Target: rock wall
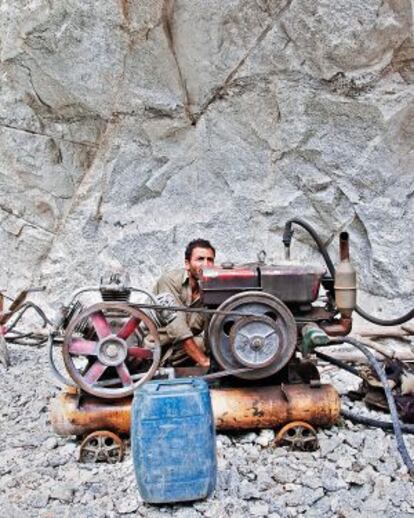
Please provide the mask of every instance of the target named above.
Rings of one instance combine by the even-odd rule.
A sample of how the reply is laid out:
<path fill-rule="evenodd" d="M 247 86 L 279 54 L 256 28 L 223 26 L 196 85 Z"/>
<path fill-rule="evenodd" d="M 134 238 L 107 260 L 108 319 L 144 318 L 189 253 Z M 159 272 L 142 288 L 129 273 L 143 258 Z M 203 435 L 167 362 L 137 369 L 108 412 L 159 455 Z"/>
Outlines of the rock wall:
<path fill-rule="evenodd" d="M 397 297 L 399 306 L 412 305 L 414 192 L 414 73 L 413 6 L 411 0 L 224 0 L 12 0 L 0 3 L 0 144 L 1 228 L 0 232 L 1 288 L 15 289 L 28 284 L 47 284 L 49 301 L 58 300 L 76 286 L 94 283 L 108 264 L 120 263 L 129 268 L 134 282 L 147 288 L 162 270 L 181 263 L 184 245 L 192 238 L 201 236 L 211 239 L 219 251 L 218 260 L 252 261 L 263 248 L 271 261 L 282 258 L 281 232 L 287 217 L 302 216 L 319 230 L 333 256 L 337 258 L 337 235 L 348 229 L 362 290 L 385 300 Z M 294 258 L 320 261 L 309 238 L 298 229 L 292 251 Z M 396 310 L 384 303 L 384 315 Z"/>

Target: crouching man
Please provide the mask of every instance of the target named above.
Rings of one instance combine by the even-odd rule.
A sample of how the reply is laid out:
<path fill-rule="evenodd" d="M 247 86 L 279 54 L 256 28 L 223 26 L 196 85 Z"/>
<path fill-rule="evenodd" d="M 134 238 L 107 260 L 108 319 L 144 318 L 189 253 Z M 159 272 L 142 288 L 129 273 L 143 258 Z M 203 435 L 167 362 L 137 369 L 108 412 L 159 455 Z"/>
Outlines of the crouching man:
<path fill-rule="evenodd" d="M 201 307 L 199 286 L 198 282 L 203 268 L 214 266 L 215 250 L 209 241 L 202 239 L 195 239 L 186 246 L 184 267 L 165 274 L 157 281 L 154 291 L 156 295 L 167 293 L 172 294 L 177 304 L 193 308 Z M 201 313 L 193 312 L 176 312 L 176 317 L 164 328 L 160 330 L 161 344 L 164 346 L 168 344 L 172 346 L 168 351 L 171 356 L 171 362 L 177 364 L 189 358 L 201 367 L 209 367 L 209 359 L 206 353 L 204 340 L 202 335 L 207 318 Z"/>

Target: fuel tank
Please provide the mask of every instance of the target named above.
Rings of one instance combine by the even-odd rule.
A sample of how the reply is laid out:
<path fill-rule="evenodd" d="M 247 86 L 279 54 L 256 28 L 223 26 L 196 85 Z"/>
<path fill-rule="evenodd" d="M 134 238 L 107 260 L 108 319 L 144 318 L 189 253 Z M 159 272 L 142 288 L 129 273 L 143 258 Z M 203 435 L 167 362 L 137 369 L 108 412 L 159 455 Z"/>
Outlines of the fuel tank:
<path fill-rule="evenodd" d="M 263 263 L 253 263 L 236 266 L 231 263 L 218 267 L 204 269 L 200 283 L 202 303 L 208 306 L 218 306 L 233 295 L 245 291 L 261 291 L 273 295 L 287 304 L 309 304 L 317 299 L 321 280 L 325 272 L 324 268 L 313 265 L 305 266 L 289 262 L 276 265 L 267 265 Z"/>

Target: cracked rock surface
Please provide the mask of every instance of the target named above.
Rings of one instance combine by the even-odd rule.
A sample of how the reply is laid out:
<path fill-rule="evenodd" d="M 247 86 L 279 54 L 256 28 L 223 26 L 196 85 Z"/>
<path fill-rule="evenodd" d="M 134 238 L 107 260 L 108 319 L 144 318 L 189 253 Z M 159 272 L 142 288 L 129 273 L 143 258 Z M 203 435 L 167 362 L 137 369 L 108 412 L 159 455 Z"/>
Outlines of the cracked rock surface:
<path fill-rule="evenodd" d="M 78 462 L 79 442 L 70 437 L 64 438 L 55 436 L 48 418 L 49 399 L 55 393 L 47 374 L 46 351 L 17 346 L 11 346 L 12 367 L 0 375 L 0 391 L 2 395 L 0 410 L 0 427 L 2 434 L 0 449 L 0 507 L 2 516 L 9 518 L 49 518 L 58 516 L 87 518 L 146 517 L 152 518 L 173 517 L 186 518 L 265 517 L 280 518 L 300 516 L 317 518 L 321 516 L 350 518 L 364 516 L 408 517 L 414 514 L 414 485 L 398 454 L 394 437 L 378 429 L 371 429 L 345 421 L 331 428 L 318 431 L 320 450 L 313 452 L 292 452 L 284 447 L 273 448 L 274 430 L 266 430 L 237 434 L 217 434 L 218 475 L 216 491 L 207 501 L 165 506 L 151 506 L 142 502 L 137 489 L 129 446 L 123 462 L 118 464 L 82 464 Z M 333 382 L 340 392 L 355 385 L 355 378 L 348 374 L 330 370 L 324 374 L 324 381 Z M 345 400 L 344 405 L 354 405 L 353 411 L 384 419 L 382 415 L 367 410 Z M 414 435 L 406 436 L 408 449 L 414 455 Z"/>
<path fill-rule="evenodd" d="M 351 234 L 352 256 L 358 270 L 363 299 L 386 317 L 411 305 L 414 248 L 411 230 L 414 213 L 413 192 L 414 90 L 412 1 L 408 0 L 340 0 L 333 3 L 311 0 L 117 0 L 5 1 L 1 5 L 0 68 L 0 222 L 0 286 L 12 290 L 31 284 L 47 285 L 46 303 L 52 304 L 80 285 L 97 280 L 109 264 L 121 264 L 129 269 L 136 286 L 149 287 L 162 270 L 176 266 L 187 240 L 201 235 L 211 239 L 219 250 L 218 260 L 253 261 L 263 248 L 271 261 L 282 259 L 280 237 L 285 219 L 301 215 L 319 230 L 332 255 L 337 258 L 337 234 L 346 228 Z M 292 253 L 299 260 L 319 260 L 308 237 L 298 230 Z"/>
<path fill-rule="evenodd" d="M 187 242 L 196 236 L 211 239 L 218 251 L 218 261 L 250 262 L 265 248 L 269 262 L 282 259 L 281 233 L 286 218 L 302 216 L 319 231 L 333 258 L 337 259 L 337 236 L 342 229 L 350 232 L 352 257 L 359 273 L 360 301 L 379 316 L 396 316 L 411 306 L 414 274 L 412 226 L 414 215 L 414 49 L 412 0 L 225 0 L 4 0 L 0 5 L 0 288 L 14 292 L 29 285 L 46 285 L 42 304 L 53 307 L 77 287 L 96 283 L 108 265 L 124 265 L 136 286 L 149 288 L 164 269 L 179 265 Z M 53 389 L 47 374 L 46 351 L 11 346 L 12 368 L 0 374 L 0 515 L 8 518 L 97 517 L 266 517 L 315 516 L 352 518 L 362 516 L 410 517 L 414 512 L 414 491 L 391 435 L 348 423 L 319 432 L 320 450 L 313 453 L 293 453 L 270 446 L 274 431 L 218 436 L 218 486 L 209 501 L 166 507 L 145 506 L 137 492 L 129 450 L 119 466 L 78 464 L 78 442 L 54 435 L 47 415 Z M 308 235 L 297 230 L 291 256 L 303 262 L 321 261 Z M 349 383 L 343 374 L 333 380 L 341 387 Z M 414 443 L 410 436 L 407 443 L 412 454 Z"/>

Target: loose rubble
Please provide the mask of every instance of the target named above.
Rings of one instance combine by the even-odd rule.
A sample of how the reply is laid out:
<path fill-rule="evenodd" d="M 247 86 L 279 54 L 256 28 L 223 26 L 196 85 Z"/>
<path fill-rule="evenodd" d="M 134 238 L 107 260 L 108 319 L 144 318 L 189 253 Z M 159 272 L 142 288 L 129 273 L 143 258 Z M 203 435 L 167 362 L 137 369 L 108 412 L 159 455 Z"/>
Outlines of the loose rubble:
<path fill-rule="evenodd" d="M 55 436 L 48 418 L 49 399 L 56 393 L 48 374 L 46 351 L 14 346 L 11 350 L 12 367 L 0 375 L 0 427 L 3 439 L 0 446 L 0 514 L 8 518 L 94 517 L 100 518 L 143 516 L 150 518 L 170 516 L 183 518 L 243 516 L 281 518 L 294 516 L 351 518 L 365 516 L 410 517 L 414 511 L 414 486 L 398 454 L 393 436 L 378 429 L 371 429 L 345 421 L 330 429 L 318 431 L 320 450 L 313 452 L 291 452 L 286 449 L 272 446 L 274 435 L 272 430 L 217 436 L 218 482 L 214 495 L 206 501 L 170 506 L 151 506 L 143 503 L 138 494 L 128 443 L 126 458 L 122 463 L 114 465 L 78 463 L 79 445 L 75 438 L 62 438 Z M 355 386 L 355 377 L 330 369 L 324 376 L 326 380 L 335 383 L 340 392 L 345 392 L 351 382 Z M 344 404 L 370 416 L 385 417 L 344 399 Z M 406 436 L 410 453 L 414 454 L 414 436 Z"/>

